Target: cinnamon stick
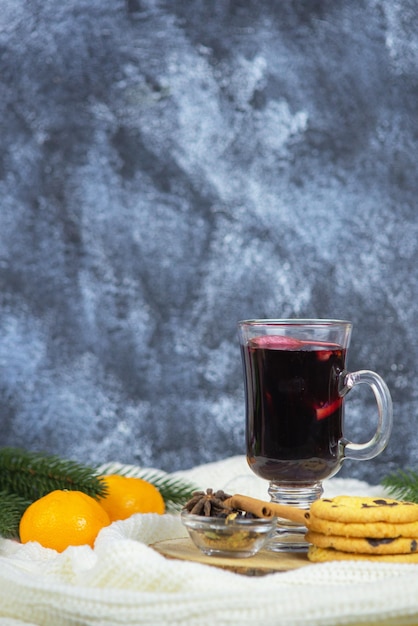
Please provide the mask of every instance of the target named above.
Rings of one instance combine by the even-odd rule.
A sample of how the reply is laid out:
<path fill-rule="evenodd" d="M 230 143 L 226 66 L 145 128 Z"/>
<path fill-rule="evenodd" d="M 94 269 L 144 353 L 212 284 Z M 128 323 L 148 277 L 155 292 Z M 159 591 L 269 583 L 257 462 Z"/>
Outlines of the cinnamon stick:
<path fill-rule="evenodd" d="M 310 514 L 306 511 L 289 505 L 283 505 L 272 502 L 267 502 L 251 497 L 238 494 L 235 494 L 223 502 L 224 506 L 230 508 L 237 509 L 251 513 L 259 517 L 273 517 L 275 516 L 305 525 Z"/>

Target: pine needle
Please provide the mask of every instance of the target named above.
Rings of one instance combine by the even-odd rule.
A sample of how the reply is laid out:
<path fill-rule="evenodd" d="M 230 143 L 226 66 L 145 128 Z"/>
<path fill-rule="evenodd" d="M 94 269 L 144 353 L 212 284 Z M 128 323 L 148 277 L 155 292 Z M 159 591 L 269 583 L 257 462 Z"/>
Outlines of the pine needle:
<path fill-rule="evenodd" d="M 0 490 L 15 494 L 25 499 L 33 501 L 54 490 L 58 489 L 79 490 L 95 498 L 105 495 L 106 487 L 103 482 L 97 475 L 94 469 L 71 460 L 63 459 L 55 455 L 50 455 L 14 448 L 1 448 L 0 453 Z"/>
<path fill-rule="evenodd" d="M 395 498 L 406 501 L 418 503 L 418 472 L 411 470 L 400 470 L 387 476 L 382 480 L 382 484 L 387 490 L 390 495 Z"/>
<path fill-rule="evenodd" d="M 19 526 L 20 520 L 26 508 L 30 505 L 30 501 L 14 494 L 9 493 L 5 491 L 0 491 L 0 536 L 12 539 L 19 539 Z"/>

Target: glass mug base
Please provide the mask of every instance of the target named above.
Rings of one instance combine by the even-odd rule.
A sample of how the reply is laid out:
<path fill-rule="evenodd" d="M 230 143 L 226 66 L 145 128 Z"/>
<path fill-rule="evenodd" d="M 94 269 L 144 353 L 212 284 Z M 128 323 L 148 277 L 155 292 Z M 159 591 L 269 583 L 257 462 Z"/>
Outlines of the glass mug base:
<path fill-rule="evenodd" d="M 321 497 L 323 490 L 322 483 L 318 483 L 311 485 L 304 485 L 300 486 L 280 484 L 271 481 L 268 491 L 272 502 L 294 507 L 304 510 L 309 510 L 312 503 Z M 277 528 L 274 534 L 268 542 L 266 546 L 266 550 L 277 552 L 306 552 L 309 545 L 305 538 L 307 528 L 291 521 L 279 518 L 277 522 Z"/>
<path fill-rule="evenodd" d="M 307 528 L 289 524 L 288 526 L 278 522 L 277 530 L 269 540 L 265 547 L 266 550 L 274 552 L 289 552 L 306 553 L 309 545 L 305 538 L 306 530 Z"/>

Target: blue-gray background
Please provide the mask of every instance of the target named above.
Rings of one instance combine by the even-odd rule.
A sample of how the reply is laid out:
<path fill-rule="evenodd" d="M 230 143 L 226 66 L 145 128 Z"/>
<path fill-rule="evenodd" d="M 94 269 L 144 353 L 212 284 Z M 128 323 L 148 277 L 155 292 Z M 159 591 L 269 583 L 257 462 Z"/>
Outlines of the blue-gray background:
<path fill-rule="evenodd" d="M 416 365 L 418 361 L 417 299 L 418 193 L 418 6 L 415 0 L 188 0 L 70 0 L 0 0 L 0 444 L 48 451 L 91 463 L 113 460 L 175 470 L 244 452 L 244 394 L 236 328 L 238 319 L 257 317 L 337 317 L 354 321 L 350 367 L 377 369 L 387 381 L 394 399 L 395 427 L 389 447 L 379 458 L 363 463 L 347 462 L 341 473 L 376 482 L 391 469 L 418 466 Z M 377 415 L 372 393 L 354 391 L 347 402 L 347 433 L 358 441 L 372 433 Z"/>

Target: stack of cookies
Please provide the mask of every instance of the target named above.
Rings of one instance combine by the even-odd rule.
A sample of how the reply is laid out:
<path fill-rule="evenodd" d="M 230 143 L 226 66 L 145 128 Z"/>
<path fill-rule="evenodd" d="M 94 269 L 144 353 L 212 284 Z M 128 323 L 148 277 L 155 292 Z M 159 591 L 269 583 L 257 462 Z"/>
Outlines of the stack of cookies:
<path fill-rule="evenodd" d="M 309 543 L 308 558 L 314 562 L 321 562 L 339 560 L 364 560 L 398 562 L 418 562 L 418 504 L 385 498 L 346 496 L 339 496 L 331 499 L 323 498 L 312 504 L 306 522 L 308 530 L 306 538 Z"/>

